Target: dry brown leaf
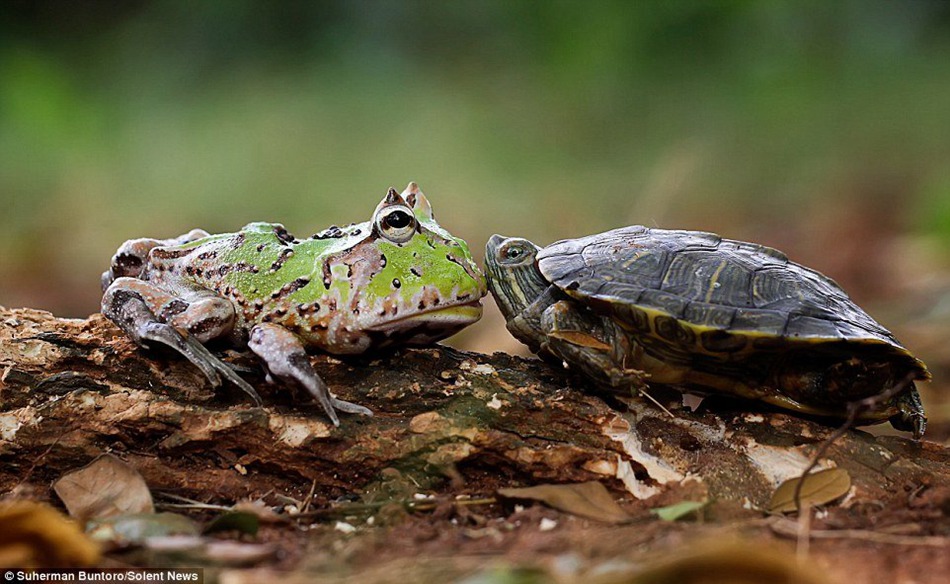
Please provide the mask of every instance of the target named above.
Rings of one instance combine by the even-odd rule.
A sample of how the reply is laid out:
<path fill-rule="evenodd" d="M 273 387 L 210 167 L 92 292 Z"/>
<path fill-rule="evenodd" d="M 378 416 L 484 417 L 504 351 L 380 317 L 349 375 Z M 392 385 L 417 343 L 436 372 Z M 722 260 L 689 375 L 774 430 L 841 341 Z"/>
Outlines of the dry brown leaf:
<path fill-rule="evenodd" d="M 525 499 L 542 502 L 551 507 L 574 515 L 608 523 L 624 523 L 632 518 L 621 508 L 601 483 L 596 481 L 589 482 L 568 484 L 546 484 L 523 488 L 505 488 L 497 491 L 500 496 L 515 499 Z"/>
<path fill-rule="evenodd" d="M 783 482 L 774 492 L 768 507 L 770 513 L 780 513 L 793 512 L 798 510 L 795 499 L 795 491 L 797 486 L 801 481 L 800 503 L 803 508 L 828 503 L 846 494 L 851 489 L 851 477 L 845 469 L 833 468 L 809 474 L 803 478 L 797 477 Z"/>
<path fill-rule="evenodd" d="M 92 519 L 98 519 L 112 516 L 155 512 L 150 492 L 143 478 L 134 468 L 115 456 L 107 454 L 98 457 L 83 468 L 67 473 L 54 483 L 53 488 L 65 505 L 71 516 L 82 522 Z"/>
<path fill-rule="evenodd" d="M 100 554 L 98 546 L 83 534 L 79 526 L 49 505 L 31 501 L 15 501 L 0 504 L 0 567 L 37 568 L 89 567 L 97 564 Z"/>

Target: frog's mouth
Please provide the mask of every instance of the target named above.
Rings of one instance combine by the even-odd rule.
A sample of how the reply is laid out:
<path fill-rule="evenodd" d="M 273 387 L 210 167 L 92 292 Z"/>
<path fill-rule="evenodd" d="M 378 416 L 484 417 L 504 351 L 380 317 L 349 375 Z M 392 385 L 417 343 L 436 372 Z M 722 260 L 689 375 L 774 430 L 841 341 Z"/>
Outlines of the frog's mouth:
<path fill-rule="evenodd" d="M 478 321 L 483 313 L 480 299 L 468 303 L 439 306 L 434 306 L 428 309 L 407 314 L 382 322 L 371 328 L 370 330 L 384 332 L 388 331 L 424 328 L 431 331 L 443 329 L 448 334 Z"/>

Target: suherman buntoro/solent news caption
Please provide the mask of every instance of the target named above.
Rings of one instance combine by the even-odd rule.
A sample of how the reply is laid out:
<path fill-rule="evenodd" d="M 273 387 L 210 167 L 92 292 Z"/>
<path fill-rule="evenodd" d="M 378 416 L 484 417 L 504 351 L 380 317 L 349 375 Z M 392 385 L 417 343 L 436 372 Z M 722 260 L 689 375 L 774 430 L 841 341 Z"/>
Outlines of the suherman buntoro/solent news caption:
<path fill-rule="evenodd" d="M 94 582 L 168 584 L 175 583 L 204 584 L 204 570 L 200 568 L 135 568 L 113 569 L 6 569 L 0 568 L 0 584 L 24 582 Z"/>

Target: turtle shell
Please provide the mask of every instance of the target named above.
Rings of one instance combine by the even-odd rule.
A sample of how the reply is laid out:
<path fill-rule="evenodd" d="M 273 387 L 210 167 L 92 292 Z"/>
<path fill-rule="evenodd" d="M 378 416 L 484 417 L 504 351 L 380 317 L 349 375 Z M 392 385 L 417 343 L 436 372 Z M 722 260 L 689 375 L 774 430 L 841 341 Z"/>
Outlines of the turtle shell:
<path fill-rule="evenodd" d="M 766 246 L 726 239 L 712 233 L 631 226 L 577 239 L 559 241 L 538 252 L 538 267 L 546 279 L 575 299 L 613 317 L 665 361 L 696 364 L 698 355 L 714 370 L 718 363 L 744 361 L 749 355 L 798 349 L 813 353 L 828 350 L 892 361 L 919 379 L 930 378 L 925 366 L 905 349 L 892 334 L 856 305 L 832 279 L 791 261 L 782 253 Z"/>

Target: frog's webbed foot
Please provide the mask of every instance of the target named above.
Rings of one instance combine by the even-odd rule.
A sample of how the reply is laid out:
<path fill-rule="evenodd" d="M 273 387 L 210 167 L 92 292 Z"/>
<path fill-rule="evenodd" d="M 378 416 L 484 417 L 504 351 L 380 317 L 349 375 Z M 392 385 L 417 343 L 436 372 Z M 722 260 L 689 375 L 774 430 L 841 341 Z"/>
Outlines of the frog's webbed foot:
<path fill-rule="evenodd" d="M 233 383 L 250 396 L 259 406 L 263 401 L 253 387 L 234 372 L 229 365 L 212 354 L 195 336 L 156 318 L 156 313 L 168 312 L 167 307 L 172 306 L 184 307 L 184 312 L 177 312 L 174 316 L 187 315 L 187 303 L 143 281 L 131 278 L 119 278 L 108 287 L 102 302 L 102 313 L 115 323 L 139 345 L 147 347 L 152 343 L 161 343 L 177 351 L 198 367 L 215 387 L 221 386 L 222 377 Z M 197 321 L 199 326 L 204 323 Z"/>
<path fill-rule="evenodd" d="M 289 330 L 274 324 L 264 323 L 254 327 L 250 332 L 249 348 L 264 361 L 271 375 L 286 381 L 296 382 L 308 390 L 320 404 L 334 425 L 339 427 L 339 419 L 335 411 L 372 416 L 372 411 L 365 407 L 335 398 L 330 394 L 329 389 L 313 368 L 301 341 Z"/>

